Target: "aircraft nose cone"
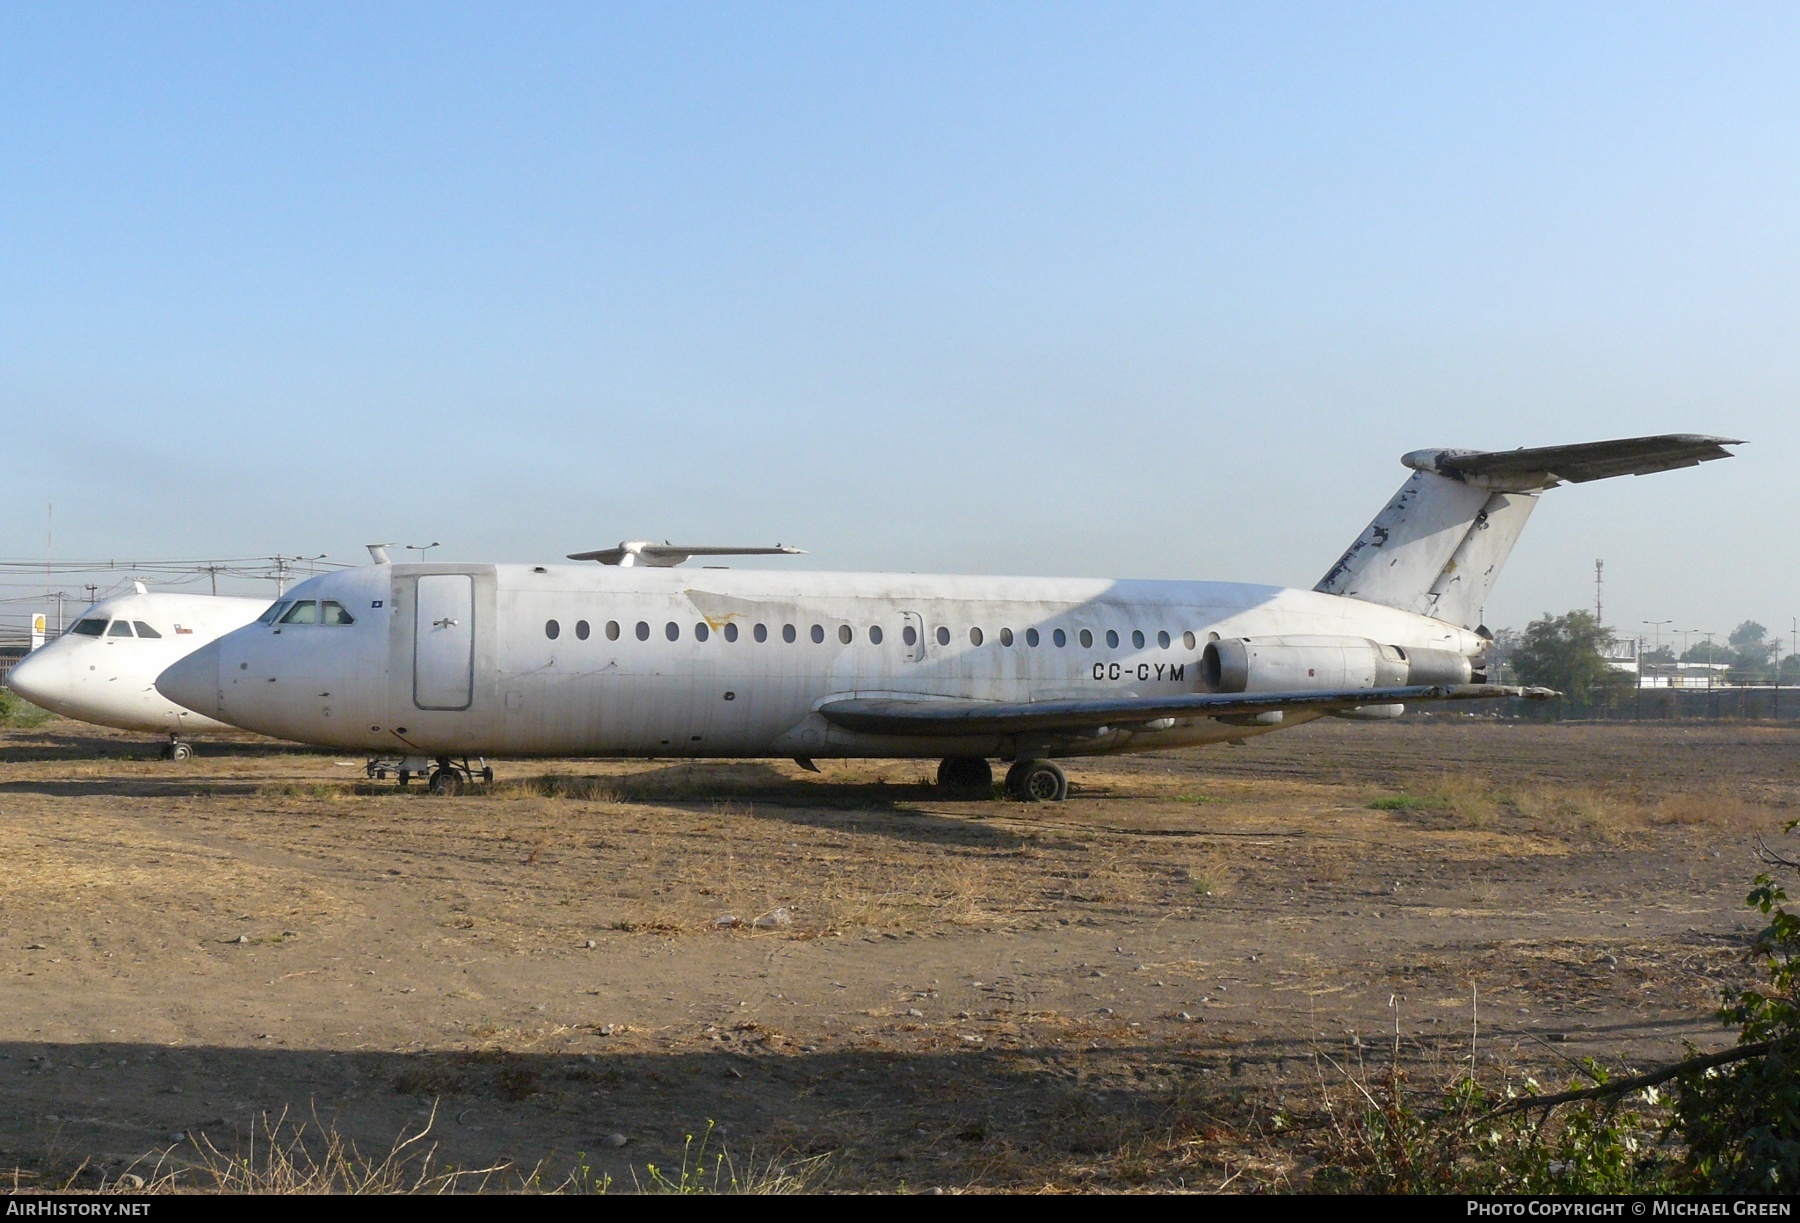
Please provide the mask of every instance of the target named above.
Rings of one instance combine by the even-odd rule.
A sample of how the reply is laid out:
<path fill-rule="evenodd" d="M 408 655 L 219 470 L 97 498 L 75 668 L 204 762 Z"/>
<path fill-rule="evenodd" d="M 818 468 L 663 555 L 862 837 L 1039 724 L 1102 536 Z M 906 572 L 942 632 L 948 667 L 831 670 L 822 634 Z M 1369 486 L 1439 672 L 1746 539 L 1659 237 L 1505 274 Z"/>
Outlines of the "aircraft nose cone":
<path fill-rule="evenodd" d="M 215 641 L 204 646 L 176 662 L 160 674 L 155 681 L 156 690 L 170 700 L 191 711 L 215 718 L 219 716 L 219 644 Z"/>
<path fill-rule="evenodd" d="M 43 706 L 46 701 L 54 698 L 58 669 L 53 661 L 46 660 L 39 653 L 27 656 L 12 667 L 6 678 L 5 686 L 26 700 Z"/>

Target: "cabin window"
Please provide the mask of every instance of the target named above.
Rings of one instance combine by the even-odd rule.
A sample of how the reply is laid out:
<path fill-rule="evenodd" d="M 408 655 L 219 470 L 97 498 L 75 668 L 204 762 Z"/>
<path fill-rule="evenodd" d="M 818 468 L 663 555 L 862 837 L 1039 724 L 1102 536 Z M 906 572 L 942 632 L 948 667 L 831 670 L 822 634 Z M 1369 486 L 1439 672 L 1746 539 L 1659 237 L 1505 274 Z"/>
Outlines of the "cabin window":
<path fill-rule="evenodd" d="M 103 635 L 108 622 L 103 618 L 80 619 L 68 632 L 80 635 L 95 637 Z M 265 613 L 265 619 L 278 609 L 280 604 L 269 613 Z"/>
<path fill-rule="evenodd" d="M 1026 629 L 1025 639 L 1028 646 L 1034 648 L 1039 647 L 1041 639 L 1039 631 L 1034 627 Z"/>
<path fill-rule="evenodd" d="M 1083 648 L 1091 648 L 1093 644 L 1093 636 L 1090 630 L 1083 628 L 1079 633 L 1079 639 L 1080 643 Z"/>
<path fill-rule="evenodd" d="M 868 631 L 869 640 L 873 644 L 878 645 L 882 644 L 884 635 L 882 628 L 878 625 L 871 625 Z"/>
<path fill-rule="evenodd" d="M 1108 647 L 1114 649 L 1118 647 L 1120 639 L 1116 630 L 1108 629 L 1105 634 L 1105 639 Z"/>
<path fill-rule="evenodd" d="M 847 624 L 839 625 L 838 634 L 838 638 L 841 644 L 848 645 L 852 643 L 853 639 L 853 629 Z"/>
<path fill-rule="evenodd" d="M 545 632 L 548 639 L 555 640 L 560 636 L 561 627 L 558 621 L 554 619 L 548 619 L 545 625 Z"/>
<path fill-rule="evenodd" d="M 1065 631 L 1059 628 L 1053 631 L 1053 641 L 1055 646 L 1059 648 L 1065 647 L 1067 643 L 1067 637 Z"/>
<path fill-rule="evenodd" d="M 354 623 L 354 619 L 338 601 L 326 600 L 321 604 L 321 623 L 328 625 L 348 625 Z"/>
<path fill-rule="evenodd" d="M 918 641 L 918 635 L 915 629 L 910 625 L 903 626 L 902 639 L 905 646 L 910 647 L 917 645 Z"/>
<path fill-rule="evenodd" d="M 159 632 L 145 622 L 134 620 L 133 625 L 139 638 L 145 638 L 156 639 L 162 636 Z"/>
<path fill-rule="evenodd" d="M 1183 635 L 1183 642 L 1186 649 L 1191 650 L 1195 649 L 1197 644 L 1194 632 L 1190 631 L 1186 631 Z"/>
<path fill-rule="evenodd" d="M 1146 642 L 1145 634 L 1140 630 L 1133 630 L 1132 635 L 1132 641 L 1134 649 L 1144 649 Z"/>
<path fill-rule="evenodd" d="M 318 604 L 314 601 L 296 601 L 281 618 L 280 623 L 286 625 L 313 625 L 318 623 Z"/>
<path fill-rule="evenodd" d="M 735 623 L 731 622 L 727 622 L 722 631 L 726 641 L 734 643 L 738 640 L 739 634 L 739 630 Z"/>
<path fill-rule="evenodd" d="M 665 626 L 665 635 L 668 641 L 673 642 L 679 640 L 680 630 L 679 625 L 675 622 L 668 622 Z"/>
<path fill-rule="evenodd" d="M 1157 637 L 1159 648 L 1166 650 L 1170 648 L 1171 642 L 1170 634 L 1166 630 L 1158 631 Z"/>
<path fill-rule="evenodd" d="M 797 638 L 795 626 L 791 624 L 784 624 L 782 631 L 782 637 L 784 642 L 791 644 L 795 642 Z"/>
<path fill-rule="evenodd" d="M 761 623 L 757 623 L 753 629 L 753 637 L 756 642 L 761 643 L 766 642 L 768 634 L 766 626 Z"/>
<path fill-rule="evenodd" d="M 810 636 L 812 641 L 816 644 L 823 643 L 825 635 L 822 625 L 814 624 L 810 630 Z"/>
<path fill-rule="evenodd" d="M 113 621 L 107 636 L 128 638 L 134 636 L 129 621 L 121 620 Z"/>
<path fill-rule="evenodd" d="M 289 606 L 288 601 L 278 601 L 270 606 L 258 619 L 258 623 L 269 624 L 274 623 L 283 610 Z M 97 631 L 91 635 L 99 635 Z"/>
<path fill-rule="evenodd" d="M 945 626 L 939 626 L 936 635 L 939 646 L 948 646 L 950 641 L 950 630 Z"/>
<path fill-rule="evenodd" d="M 581 620 L 576 623 L 575 632 L 577 639 L 585 641 L 589 638 L 590 632 L 590 625 L 586 620 Z"/>
<path fill-rule="evenodd" d="M 615 641 L 619 639 L 620 635 L 620 626 L 617 621 L 610 620 L 606 623 L 605 630 L 605 635 L 608 641 Z"/>
<path fill-rule="evenodd" d="M 979 646 L 983 643 L 983 635 L 982 630 L 978 627 L 972 627 L 969 631 L 969 638 L 972 645 Z"/>
<path fill-rule="evenodd" d="M 1014 639 L 1012 630 L 1008 627 L 1004 627 L 1000 630 L 999 639 L 1003 647 L 1012 647 Z"/>
<path fill-rule="evenodd" d="M 705 642 L 710 637 L 710 627 L 704 621 L 696 624 L 694 632 L 697 641 Z"/>
<path fill-rule="evenodd" d="M 648 641 L 650 634 L 650 628 L 647 622 L 639 621 L 635 627 L 635 634 L 638 640 L 643 641 Z"/>

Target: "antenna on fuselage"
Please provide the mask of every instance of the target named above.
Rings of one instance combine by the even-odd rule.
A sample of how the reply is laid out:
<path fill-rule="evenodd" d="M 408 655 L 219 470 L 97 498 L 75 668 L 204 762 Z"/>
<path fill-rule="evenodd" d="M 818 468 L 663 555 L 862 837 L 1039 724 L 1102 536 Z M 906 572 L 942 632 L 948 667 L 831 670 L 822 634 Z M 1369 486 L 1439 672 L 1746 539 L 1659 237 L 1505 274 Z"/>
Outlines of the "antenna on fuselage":
<path fill-rule="evenodd" d="M 369 552 L 373 563 L 377 565 L 387 565 L 392 563 L 387 550 L 390 546 L 396 546 L 392 541 L 388 543 L 373 543 L 365 545 Z"/>

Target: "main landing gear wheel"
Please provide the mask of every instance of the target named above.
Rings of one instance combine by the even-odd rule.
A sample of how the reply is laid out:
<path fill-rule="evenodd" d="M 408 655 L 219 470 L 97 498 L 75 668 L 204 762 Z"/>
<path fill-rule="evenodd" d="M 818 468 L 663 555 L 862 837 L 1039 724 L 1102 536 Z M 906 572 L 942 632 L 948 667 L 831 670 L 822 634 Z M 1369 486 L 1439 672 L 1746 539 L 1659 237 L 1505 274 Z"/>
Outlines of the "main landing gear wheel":
<path fill-rule="evenodd" d="M 939 765 L 937 773 L 937 785 L 942 788 L 966 791 L 990 791 L 993 780 L 993 772 L 987 760 L 977 757 L 945 758 Z"/>
<path fill-rule="evenodd" d="M 449 766 L 440 766 L 432 772 L 429 781 L 429 792 L 435 795 L 459 795 L 463 788 L 463 780 L 459 772 Z"/>
<path fill-rule="evenodd" d="M 1038 759 L 1016 762 L 1007 773 L 1006 790 L 1010 796 L 1020 802 L 1061 802 L 1067 797 L 1068 785 L 1066 775 L 1060 767 L 1051 760 Z"/>

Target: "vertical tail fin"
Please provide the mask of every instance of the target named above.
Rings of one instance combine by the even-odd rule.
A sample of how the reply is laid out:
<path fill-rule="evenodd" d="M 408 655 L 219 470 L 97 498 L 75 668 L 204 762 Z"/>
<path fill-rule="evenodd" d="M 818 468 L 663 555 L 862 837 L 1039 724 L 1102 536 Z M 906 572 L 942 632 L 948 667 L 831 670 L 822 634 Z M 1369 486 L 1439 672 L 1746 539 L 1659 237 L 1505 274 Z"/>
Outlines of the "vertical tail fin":
<path fill-rule="evenodd" d="M 1414 472 L 1314 589 L 1400 608 L 1474 628 L 1482 607 L 1542 491 L 1564 482 L 1578 483 L 1621 475 L 1650 474 L 1732 456 L 1723 446 L 1743 444 L 1733 439 L 1693 435 L 1665 435 L 1567 446 L 1492 452 L 1444 450 L 1415 451 L 1401 458 Z"/>

